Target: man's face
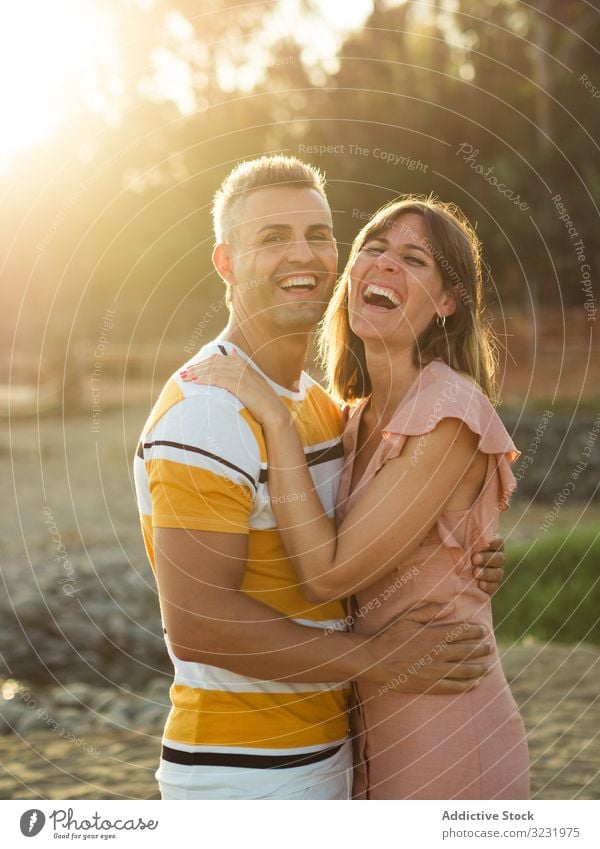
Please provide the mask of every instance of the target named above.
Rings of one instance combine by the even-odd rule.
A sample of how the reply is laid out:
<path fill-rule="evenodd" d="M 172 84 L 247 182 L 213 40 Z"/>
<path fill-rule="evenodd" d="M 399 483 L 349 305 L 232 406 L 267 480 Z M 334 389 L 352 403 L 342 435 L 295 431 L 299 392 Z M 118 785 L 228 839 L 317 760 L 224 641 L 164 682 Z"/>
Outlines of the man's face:
<path fill-rule="evenodd" d="M 266 187 L 252 192 L 238 203 L 236 213 L 239 217 L 229 250 L 231 261 L 231 278 L 233 309 L 242 321 L 251 318 L 268 336 L 309 332 L 322 316 L 331 295 L 337 271 L 337 247 L 333 237 L 331 212 L 325 199 L 315 190 L 308 188 Z"/>

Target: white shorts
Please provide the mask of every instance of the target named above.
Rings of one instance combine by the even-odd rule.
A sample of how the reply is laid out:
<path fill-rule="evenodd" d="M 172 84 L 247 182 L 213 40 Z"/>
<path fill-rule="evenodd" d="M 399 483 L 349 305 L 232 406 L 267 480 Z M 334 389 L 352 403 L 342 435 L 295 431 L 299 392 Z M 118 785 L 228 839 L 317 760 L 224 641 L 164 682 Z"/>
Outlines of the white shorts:
<path fill-rule="evenodd" d="M 350 799 L 352 784 L 352 744 L 347 740 L 336 754 L 318 763 L 295 767 L 275 769 L 247 769 L 236 767 L 211 766 L 193 767 L 162 761 L 156 775 L 163 800 L 223 799 L 281 799 L 346 800 Z"/>

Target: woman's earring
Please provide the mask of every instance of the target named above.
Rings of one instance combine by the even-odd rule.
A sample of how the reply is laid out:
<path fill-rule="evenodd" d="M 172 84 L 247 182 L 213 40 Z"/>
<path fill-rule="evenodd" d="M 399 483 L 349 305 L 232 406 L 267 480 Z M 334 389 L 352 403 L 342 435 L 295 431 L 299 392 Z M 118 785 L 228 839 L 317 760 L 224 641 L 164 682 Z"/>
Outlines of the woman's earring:
<path fill-rule="evenodd" d="M 439 315 L 438 313 L 436 321 L 438 327 L 443 328 L 445 327 L 446 321 L 446 315 Z"/>

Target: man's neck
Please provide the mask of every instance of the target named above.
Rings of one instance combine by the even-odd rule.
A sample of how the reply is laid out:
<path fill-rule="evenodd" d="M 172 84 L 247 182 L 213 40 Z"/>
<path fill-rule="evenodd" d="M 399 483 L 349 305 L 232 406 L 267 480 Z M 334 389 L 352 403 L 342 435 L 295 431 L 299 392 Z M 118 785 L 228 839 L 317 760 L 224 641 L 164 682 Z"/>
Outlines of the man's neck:
<path fill-rule="evenodd" d="M 242 328 L 232 317 L 227 326 L 219 336 L 217 341 L 226 341 L 235 345 L 251 358 L 261 371 L 277 384 L 291 391 L 297 391 L 301 374 L 306 358 L 310 334 L 295 333 L 288 335 L 280 335 L 274 338 L 265 338 L 264 332 L 246 322 Z"/>

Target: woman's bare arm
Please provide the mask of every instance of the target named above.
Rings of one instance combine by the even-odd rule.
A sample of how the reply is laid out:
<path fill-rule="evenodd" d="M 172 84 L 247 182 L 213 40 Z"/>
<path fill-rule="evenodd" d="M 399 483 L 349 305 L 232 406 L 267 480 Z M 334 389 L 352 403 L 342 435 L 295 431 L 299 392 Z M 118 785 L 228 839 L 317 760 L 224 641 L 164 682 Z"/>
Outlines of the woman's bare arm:
<path fill-rule="evenodd" d="M 303 449 L 290 417 L 281 415 L 263 423 L 269 461 L 269 487 L 273 498 L 272 507 L 287 551 L 309 598 L 320 601 L 346 597 L 372 584 L 414 551 L 428 532 L 478 456 L 477 437 L 458 419 L 445 419 L 423 440 L 419 437 L 409 437 L 400 456 L 387 462 L 364 491 L 338 530 L 324 512 L 304 459 Z"/>

